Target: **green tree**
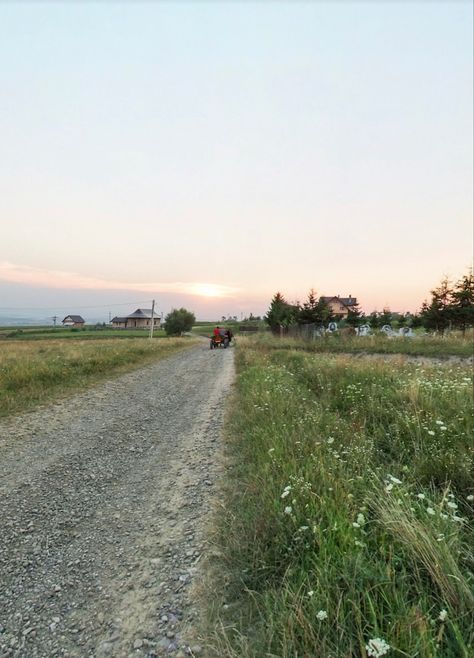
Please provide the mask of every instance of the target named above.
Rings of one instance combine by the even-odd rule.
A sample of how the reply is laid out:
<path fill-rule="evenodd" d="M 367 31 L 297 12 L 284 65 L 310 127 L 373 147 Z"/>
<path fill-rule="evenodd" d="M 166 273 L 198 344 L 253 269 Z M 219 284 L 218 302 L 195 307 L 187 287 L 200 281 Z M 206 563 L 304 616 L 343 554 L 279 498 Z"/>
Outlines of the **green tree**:
<path fill-rule="evenodd" d="M 311 289 L 308 294 L 307 300 L 303 304 L 303 305 L 299 310 L 297 317 L 298 324 L 323 324 L 329 320 L 331 316 L 331 312 L 329 307 L 321 297 L 318 301 L 317 295 L 315 290 Z"/>
<path fill-rule="evenodd" d="M 269 309 L 264 319 L 273 331 L 278 331 L 280 327 L 287 327 L 295 322 L 299 309 L 299 305 L 293 305 L 288 303 L 280 292 L 277 292 L 272 299 Z"/>
<path fill-rule="evenodd" d="M 392 317 L 392 313 L 389 308 L 385 307 L 379 317 L 380 326 L 389 325 L 391 324 L 393 318 Z"/>
<path fill-rule="evenodd" d="M 174 309 L 165 317 L 165 331 L 167 335 L 179 336 L 186 332 L 191 330 L 196 321 L 194 313 L 189 311 L 184 308 Z"/>
<path fill-rule="evenodd" d="M 377 311 L 373 311 L 368 318 L 368 321 L 372 329 L 376 329 L 380 327 L 381 325 L 380 321 L 380 317 Z"/>
<path fill-rule="evenodd" d="M 450 325 L 453 318 L 453 310 L 452 299 L 453 291 L 447 277 L 444 277 L 437 288 L 431 290 L 431 301 L 428 303 L 425 299 L 421 309 L 421 316 L 423 320 L 423 324 L 426 328 L 435 330 L 443 334 Z"/>
<path fill-rule="evenodd" d="M 462 330 L 463 336 L 468 327 L 474 325 L 474 276 L 471 269 L 467 274 L 462 277 L 456 284 L 451 296 L 451 314 L 453 325 Z"/>
<path fill-rule="evenodd" d="M 358 303 L 352 305 L 348 313 L 346 320 L 347 325 L 354 327 L 361 325 L 363 320 L 363 316 Z"/>

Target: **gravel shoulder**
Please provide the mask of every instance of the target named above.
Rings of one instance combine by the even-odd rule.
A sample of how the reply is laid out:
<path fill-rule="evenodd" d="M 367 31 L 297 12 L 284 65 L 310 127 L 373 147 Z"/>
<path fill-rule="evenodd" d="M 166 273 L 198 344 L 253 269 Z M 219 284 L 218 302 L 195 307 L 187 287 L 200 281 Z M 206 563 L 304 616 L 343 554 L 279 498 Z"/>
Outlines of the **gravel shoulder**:
<path fill-rule="evenodd" d="M 222 462 L 221 432 L 224 402 L 233 381 L 233 350 L 209 350 L 206 343 L 108 382 L 66 400 L 0 422 L 0 658 L 104 657 L 187 656 L 207 654 L 195 636 L 199 613 L 192 587 L 200 580 L 201 557 L 206 554 L 206 530 L 215 500 L 215 484 Z"/>

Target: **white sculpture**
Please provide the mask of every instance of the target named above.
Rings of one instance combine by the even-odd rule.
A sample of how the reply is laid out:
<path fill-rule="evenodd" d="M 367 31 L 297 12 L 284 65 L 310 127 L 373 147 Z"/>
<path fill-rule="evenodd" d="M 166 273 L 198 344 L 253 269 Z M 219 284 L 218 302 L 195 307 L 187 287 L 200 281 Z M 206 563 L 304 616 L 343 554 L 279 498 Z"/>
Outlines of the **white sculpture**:
<path fill-rule="evenodd" d="M 382 332 L 389 337 L 392 337 L 396 335 L 391 326 L 387 324 L 382 326 L 381 331 Z"/>
<path fill-rule="evenodd" d="M 371 333 L 371 329 L 370 325 L 366 324 L 362 325 L 357 328 L 357 335 L 360 336 L 367 336 Z"/>

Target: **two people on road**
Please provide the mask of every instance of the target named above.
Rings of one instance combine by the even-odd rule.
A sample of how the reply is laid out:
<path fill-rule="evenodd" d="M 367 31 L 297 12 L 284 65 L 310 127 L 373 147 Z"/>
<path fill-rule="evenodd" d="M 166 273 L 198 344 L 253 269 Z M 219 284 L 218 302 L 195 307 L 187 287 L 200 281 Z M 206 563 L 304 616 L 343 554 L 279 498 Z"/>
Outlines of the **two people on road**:
<path fill-rule="evenodd" d="M 213 335 L 211 339 L 211 343 L 210 345 L 211 349 L 218 347 L 221 343 L 224 347 L 228 347 L 233 337 L 231 330 L 223 327 L 216 326 L 213 331 Z"/>

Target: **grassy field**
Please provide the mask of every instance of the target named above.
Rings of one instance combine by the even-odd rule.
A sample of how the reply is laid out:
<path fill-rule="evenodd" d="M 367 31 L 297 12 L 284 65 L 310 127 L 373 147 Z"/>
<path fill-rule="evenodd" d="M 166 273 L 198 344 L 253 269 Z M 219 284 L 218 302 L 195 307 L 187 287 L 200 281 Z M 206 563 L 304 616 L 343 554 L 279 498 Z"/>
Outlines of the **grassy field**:
<path fill-rule="evenodd" d="M 102 340 L 105 338 L 129 339 L 130 338 L 149 338 L 149 330 L 144 329 L 128 330 L 123 330 L 100 326 L 98 327 L 93 326 L 81 328 L 65 327 L 46 327 L 37 326 L 33 327 L 0 327 L 0 340 L 49 340 L 53 339 L 88 340 Z M 166 335 L 164 329 L 154 329 L 154 337 L 163 337 Z"/>
<path fill-rule="evenodd" d="M 380 332 L 366 337 L 348 336 L 339 333 L 329 334 L 322 338 L 310 341 L 288 337 L 284 337 L 277 343 L 270 334 L 258 334 L 258 341 L 265 341 L 266 349 L 288 349 L 309 351 L 317 353 L 384 354 L 403 354 L 415 356 L 423 356 L 439 358 L 445 358 L 450 356 L 469 357 L 474 357 L 474 330 L 469 330 L 464 337 L 459 333 L 452 333 L 444 337 L 429 335 L 421 333 L 412 338 L 396 337 L 388 337 Z"/>
<path fill-rule="evenodd" d="M 35 337 L 31 340 L 0 340 L 0 416 L 18 412 L 57 397 L 65 395 L 117 374 L 133 369 L 164 357 L 194 344 L 193 338 L 165 338 L 151 341 L 140 338 L 131 338 L 127 340 L 112 338 L 103 338 L 95 340 L 62 338 L 60 333 L 58 337 L 40 340 Z"/>
<path fill-rule="evenodd" d="M 210 614 L 216 655 L 244 658 L 351 658 L 382 655 L 427 658 L 456 658 L 472 656 L 474 595 L 473 466 L 472 368 L 461 365 L 423 365 L 318 353 L 297 348 L 289 341 L 241 339 L 237 354 L 238 380 L 228 424 L 227 456 L 230 464 L 218 521 L 214 587 Z"/>

